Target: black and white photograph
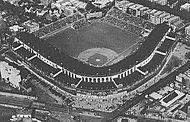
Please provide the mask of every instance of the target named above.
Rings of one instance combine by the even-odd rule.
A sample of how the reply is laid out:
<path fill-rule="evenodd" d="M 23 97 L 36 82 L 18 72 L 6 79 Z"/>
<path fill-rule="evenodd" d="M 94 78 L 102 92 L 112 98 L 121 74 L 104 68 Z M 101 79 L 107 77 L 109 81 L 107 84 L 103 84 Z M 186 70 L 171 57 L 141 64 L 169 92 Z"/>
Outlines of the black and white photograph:
<path fill-rule="evenodd" d="M 0 122 L 190 122 L 190 0 L 0 0 Z"/>

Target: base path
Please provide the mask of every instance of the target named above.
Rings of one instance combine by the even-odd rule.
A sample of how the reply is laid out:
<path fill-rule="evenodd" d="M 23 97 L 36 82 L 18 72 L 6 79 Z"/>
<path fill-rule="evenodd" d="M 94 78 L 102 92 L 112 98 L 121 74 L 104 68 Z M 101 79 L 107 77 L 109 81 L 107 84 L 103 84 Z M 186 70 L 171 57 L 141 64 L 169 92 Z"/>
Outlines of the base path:
<path fill-rule="evenodd" d="M 89 64 L 90 65 L 96 66 L 99 67 L 103 66 L 104 64 L 118 56 L 118 54 L 114 51 L 110 49 L 106 48 L 90 48 L 92 49 L 88 49 L 84 51 L 79 54 L 78 59 Z"/>

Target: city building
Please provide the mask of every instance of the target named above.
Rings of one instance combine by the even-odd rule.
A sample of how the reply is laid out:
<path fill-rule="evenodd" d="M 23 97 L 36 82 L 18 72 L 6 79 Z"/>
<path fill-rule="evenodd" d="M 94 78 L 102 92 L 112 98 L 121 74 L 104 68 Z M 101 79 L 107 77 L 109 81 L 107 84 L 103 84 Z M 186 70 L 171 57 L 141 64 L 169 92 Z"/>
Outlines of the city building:
<path fill-rule="evenodd" d="M 187 118 L 188 122 L 190 121 L 190 106 L 188 106 L 187 111 Z"/>
<path fill-rule="evenodd" d="M 166 12 L 162 13 L 159 17 L 160 19 L 160 23 L 163 23 L 164 22 L 164 18 L 168 16 L 170 16 L 170 14 L 168 13 L 164 13 Z"/>
<path fill-rule="evenodd" d="M 93 5 L 100 8 L 104 8 L 105 7 L 110 3 L 114 2 L 114 0 L 94 0 L 92 3 Z"/>
<path fill-rule="evenodd" d="M 9 26 L 10 32 L 11 30 L 14 34 L 15 33 L 23 29 L 24 28 L 17 25 L 15 25 L 10 27 Z"/>
<path fill-rule="evenodd" d="M 186 3 L 182 5 L 181 4 L 180 10 L 184 10 L 189 12 L 190 10 L 190 3 Z"/>
<path fill-rule="evenodd" d="M 190 36 L 190 25 L 186 27 L 185 28 L 185 33 L 189 38 Z"/>
<path fill-rule="evenodd" d="M 65 7 L 63 10 L 64 15 L 66 16 L 73 15 L 75 13 L 76 9 L 77 8 L 73 7 L 69 6 L 70 7 Z"/>
<path fill-rule="evenodd" d="M 35 22 L 28 20 L 30 21 L 27 21 L 23 23 L 23 27 L 25 28 L 31 33 L 38 30 L 39 28 L 39 24 Z"/>
<path fill-rule="evenodd" d="M 4 79 L 5 82 L 10 83 L 10 85 L 14 87 L 15 88 L 21 89 L 20 88 L 20 84 L 21 80 L 20 71 L 15 68 L 14 67 L 9 65 L 8 63 L 4 62 L 0 62 L 0 71 L 2 79 Z"/>
<path fill-rule="evenodd" d="M 177 100 L 184 96 L 185 94 L 183 92 L 176 90 L 175 91 L 169 94 L 160 100 L 162 106 L 166 107 L 167 108 L 168 107 Z"/>
<path fill-rule="evenodd" d="M 166 5 L 168 0 L 158 0 L 157 3 L 161 5 Z"/>
<path fill-rule="evenodd" d="M 96 12 L 94 13 L 90 13 L 86 14 L 86 18 L 89 19 L 94 18 L 98 18 L 102 17 L 102 12 Z"/>
<path fill-rule="evenodd" d="M 40 0 L 42 5 L 47 6 L 55 0 Z"/>
<path fill-rule="evenodd" d="M 16 4 L 21 0 L 4 0 L 2 1 L 7 1 L 11 3 L 12 4 Z"/>

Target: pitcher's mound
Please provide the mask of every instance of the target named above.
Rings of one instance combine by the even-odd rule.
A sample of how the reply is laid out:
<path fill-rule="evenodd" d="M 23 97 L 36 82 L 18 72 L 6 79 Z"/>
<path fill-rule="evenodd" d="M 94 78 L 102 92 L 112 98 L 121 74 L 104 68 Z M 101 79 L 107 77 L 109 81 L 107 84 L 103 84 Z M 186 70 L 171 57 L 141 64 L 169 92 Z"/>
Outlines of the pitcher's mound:
<path fill-rule="evenodd" d="M 84 51 L 79 54 L 78 59 L 89 64 L 90 65 L 97 66 L 95 67 L 100 67 L 107 63 L 109 61 L 113 59 L 119 55 L 114 51 L 110 49 L 104 48 L 91 48 L 93 49 L 88 49 Z"/>

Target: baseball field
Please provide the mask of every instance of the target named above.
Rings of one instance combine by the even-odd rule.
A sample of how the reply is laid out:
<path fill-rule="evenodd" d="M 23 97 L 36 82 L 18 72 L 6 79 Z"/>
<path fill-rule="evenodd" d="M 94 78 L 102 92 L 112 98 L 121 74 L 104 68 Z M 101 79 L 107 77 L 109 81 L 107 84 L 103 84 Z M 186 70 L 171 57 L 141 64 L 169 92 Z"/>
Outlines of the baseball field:
<path fill-rule="evenodd" d="M 89 56 L 91 56 L 96 54 L 96 57 L 98 52 L 102 47 L 102 49 L 106 49 L 111 50 L 117 54 L 118 55 L 120 55 L 128 49 L 135 45 L 135 44 L 141 40 L 138 36 L 129 32 L 122 30 L 121 29 L 105 23 L 100 22 L 96 22 L 92 24 L 91 25 L 80 28 L 79 30 L 75 30 L 71 28 L 68 28 L 55 34 L 54 35 L 47 38 L 46 41 L 51 44 L 55 46 L 65 52 L 69 55 L 76 58 L 79 58 L 81 53 L 86 51 L 87 52 L 86 50 L 93 49 L 93 51 L 97 48 L 97 52 L 94 52 Z M 103 59 L 89 58 L 89 59 L 93 60 L 93 59 L 98 62 L 102 61 L 106 61 L 107 62 L 108 60 Z M 102 54 L 106 56 L 106 50 L 103 50 Z M 101 65 L 106 62 L 102 62 L 104 63 L 98 63 L 101 64 Z M 87 61 L 85 61 L 89 63 L 91 62 Z M 110 56 L 111 54 L 110 53 L 108 52 Z M 100 56 L 99 56 L 98 57 L 102 57 Z"/>

